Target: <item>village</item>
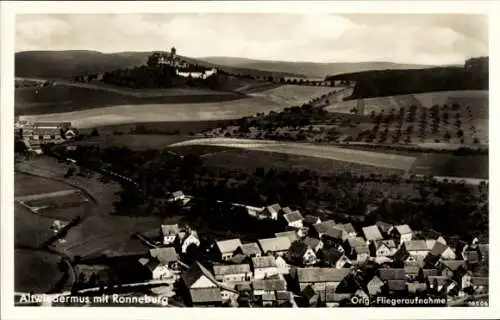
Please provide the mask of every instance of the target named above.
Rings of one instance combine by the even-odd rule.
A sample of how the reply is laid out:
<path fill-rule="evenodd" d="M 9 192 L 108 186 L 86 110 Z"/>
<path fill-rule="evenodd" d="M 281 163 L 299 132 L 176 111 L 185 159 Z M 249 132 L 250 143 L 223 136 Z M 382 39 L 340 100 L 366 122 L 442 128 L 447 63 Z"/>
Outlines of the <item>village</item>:
<path fill-rule="evenodd" d="M 393 225 L 380 221 L 357 230 L 350 223 L 338 224 L 331 220 L 323 221 L 313 214 L 306 214 L 275 204 L 262 208 L 233 204 L 244 207 L 249 214 L 263 220 L 275 220 L 283 226 L 283 232 L 276 233 L 275 237 L 259 239 L 255 242 L 244 242 L 237 238 L 220 238 L 209 244 L 203 244 L 197 232 L 187 225 L 165 224 L 160 225 L 161 237 L 157 239 L 141 236 L 142 240 L 150 245 L 150 253 L 137 259 L 138 266 L 147 271 L 147 280 L 162 285 L 151 289 L 155 294 L 168 296 L 169 301 L 178 306 L 277 307 L 294 307 L 395 306 L 451 306 L 487 302 L 488 290 L 488 244 L 479 243 L 477 237 L 469 243 L 462 241 L 451 243 L 437 233 L 432 237 L 422 237 L 407 224 Z M 171 194 L 169 201 L 187 207 L 193 199 L 180 191 Z M 199 248 L 207 248 L 189 265 L 182 262 L 191 252 Z"/>

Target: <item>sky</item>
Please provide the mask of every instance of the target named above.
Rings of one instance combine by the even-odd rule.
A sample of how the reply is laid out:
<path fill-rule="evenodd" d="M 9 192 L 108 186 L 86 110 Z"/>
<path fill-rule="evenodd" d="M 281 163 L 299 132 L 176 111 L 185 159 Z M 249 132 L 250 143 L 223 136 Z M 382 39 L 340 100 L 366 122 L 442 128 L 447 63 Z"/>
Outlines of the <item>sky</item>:
<path fill-rule="evenodd" d="M 370 14 L 337 15 L 331 14 L 107 14 L 24 14 L 16 16 L 15 37 L 16 52 L 31 50 L 94 50 L 102 52 L 145 51 L 168 50 L 175 45 L 178 54 L 191 57 L 210 57 L 219 56 L 269 60 L 321 62 L 347 62 L 380 61 L 421 64 L 460 64 L 470 57 L 488 55 L 488 28 L 487 17 L 479 15 L 449 14 L 404 15 Z"/>

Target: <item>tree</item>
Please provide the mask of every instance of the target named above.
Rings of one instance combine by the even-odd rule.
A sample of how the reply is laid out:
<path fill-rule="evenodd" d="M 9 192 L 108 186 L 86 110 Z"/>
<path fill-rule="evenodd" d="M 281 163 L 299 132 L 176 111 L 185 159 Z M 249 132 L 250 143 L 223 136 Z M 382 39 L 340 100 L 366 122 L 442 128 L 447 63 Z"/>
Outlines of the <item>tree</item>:
<path fill-rule="evenodd" d="M 99 134 L 96 128 L 94 128 L 91 133 L 91 136 L 95 137 L 99 136 Z"/>

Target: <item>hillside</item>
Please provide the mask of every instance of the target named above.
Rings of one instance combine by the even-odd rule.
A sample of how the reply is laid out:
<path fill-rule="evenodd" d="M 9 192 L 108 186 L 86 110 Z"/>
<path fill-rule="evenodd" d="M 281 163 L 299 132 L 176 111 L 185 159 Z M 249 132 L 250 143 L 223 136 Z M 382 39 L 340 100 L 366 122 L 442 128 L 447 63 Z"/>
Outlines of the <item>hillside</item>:
<path fill-rule="evenodd" d="M 407 70 L 380 70 L 359 72 L 328 76 L 326 80 L 346 80 L 356 82 L 352 95 L 346 99 L 355 99 L 407 94 L 430 92 L 456 90 L 487 90 L 489 86 L 489 66 L 488 57 L 468 59 L 463 66 L 457 67 L 439 67 L 423 69 Z"/>
<path fill-rule="evenodd" d="M 396 70 L 401 69 L 415 69 L 428 68 L 433 67 L 428 65 L 406 64 L 387 62 L 370 62 L 348 63 L 337 62 L 331 63 L 301 62 L 276 61 L 266 60 L 255 60 L 243 58 L 227 57 L 204 57 L 199 59 L 201 60 L 216 64 L 229 66 L 233 67 L 280 72 L 288 72 L 298 74 L 303 74 L 309 77 L 316 78 L 323 78 L 327 76 L 364 71 L 392 69 Z"/>
<path fill-rule="evenodd" d="M 71 79 L 75 76 L 106 72 L 118 69 L 124 69 L 142 65 L 146 63 L 148 57 L 153 52 L 135 52 L 103 53 L 95 51 L 77 50 L 69 50 L 67 51 L 31 51 L 19 52 L 15 54 L 15 76 L 29 78 Z M 274 76 L 272 77 L 293 76 L 302 76 L 287 72 L 277 72 L 262 70 L 255 70 L 245 67 L 240 67 L 226 66 L 215 63 L 206 62 L 201 60 L 181 56 L 179 57 L 189 63 L 202 65 L 208 67 L 216 67 L 229 73 L 236 74 L 249 74 L 263 77 Z"/>

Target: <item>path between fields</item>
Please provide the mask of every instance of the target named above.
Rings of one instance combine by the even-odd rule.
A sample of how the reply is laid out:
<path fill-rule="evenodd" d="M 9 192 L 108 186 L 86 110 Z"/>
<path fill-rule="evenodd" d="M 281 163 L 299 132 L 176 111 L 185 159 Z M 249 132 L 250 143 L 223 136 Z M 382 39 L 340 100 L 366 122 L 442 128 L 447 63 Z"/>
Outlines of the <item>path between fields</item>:
<path fill-rule="evenodd" d="M 409 171 L 415 161 L 416 157 L 405 156 L 392 154 L 342 148 L 331 146 L 322 146 L 305 143 L 281 142 L 270 140 L 257 140 L 229 138 L 208 138 L 204 139 L 196 139 L 172 144 L 167 147 L 174 147 L 196 145 L 203 145 L 239 148 L 260 151 L 316 157 L 379 167 Z"/>

